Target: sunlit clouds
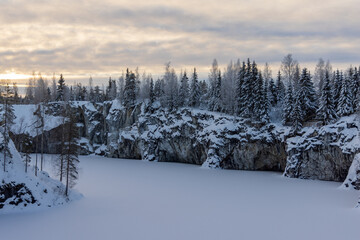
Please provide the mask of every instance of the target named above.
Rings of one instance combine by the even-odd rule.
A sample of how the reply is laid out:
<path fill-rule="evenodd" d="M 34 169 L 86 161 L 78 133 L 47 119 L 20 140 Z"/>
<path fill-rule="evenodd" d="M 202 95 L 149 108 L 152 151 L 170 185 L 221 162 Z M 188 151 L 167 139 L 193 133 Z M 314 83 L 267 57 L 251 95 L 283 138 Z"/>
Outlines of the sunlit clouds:
<path fill-rule="evenodd" d="M 177 69 L 195 67 L 205 75 L 214 57 L 222 64 L 227 64 L 230 60 L 239 58 L 243 60 L 248 57 L 255 59 L 260 63 L 269 62 L 276 66 L 285 54 L 290 53 L 304 65 L 316 62 L 321 57 L 329 60 L 336 66 L 358 65 L 360 59 L 357 49 L 360 44 L 358 1 L 353 0 L 339 1 L 321 1 L 317 0 L 293 1 L 266 1 L 262 0 L 246 1 L 233 0 L 217 1 L 150 1 L 114 1 L 26 0 L 0 0 L 0 73 L 4 74 L 10 70 L 20 74 L 29 75 L 34 71 L 50 75 L 54 72 L 78 76 L 118 74 L 127 67 L 135 68 L 137 65 L 142 70 L 156 74 L 162 72 L 164 63 L 170 61 Z"/>

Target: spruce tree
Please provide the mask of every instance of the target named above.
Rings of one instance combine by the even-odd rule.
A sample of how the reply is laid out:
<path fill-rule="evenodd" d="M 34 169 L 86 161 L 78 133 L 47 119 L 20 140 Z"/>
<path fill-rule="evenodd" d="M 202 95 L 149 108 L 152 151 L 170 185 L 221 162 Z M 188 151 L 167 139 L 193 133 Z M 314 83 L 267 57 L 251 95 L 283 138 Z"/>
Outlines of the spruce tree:
<path fill-rule="evenodd" d="M 10 131 L 11 127 L 14 123 L 14 119 L 16 118 L 12 104 L 11 99 L 13 98 L 14 94 L 12 90 L 9 86 L 9 84 L 6 84 L 3 94 L 3 105 L 1 110 L 2 116 L 0 124 L 1 128 L 2 128 L 3 140 L 0 144 L 2 148 L 3 154 L 3 170 L 5 173 L 6 169 L 7 158 L 12 158 L 12 154 L 11 154 L 9 146 L 10 138 Z"/>
<path fill-rule="evenodd" d="M 215 111 L 219 112 L 222 110 L 221 99 L 221 88 L 222 82 L 221 71 L 218 71 L 218 76 L 216 81 L 216 85 L 215 86 L 213 95 L 211 99 L 210 98 L 209 106 L 209 110 L 211 111 Z"/>
<path fill-rule="evenodd" d="M 325 73 L 325 77 L 322 83 L 323 89 L 322 87 L 320 101 L 320 105 L 317 111 L 317 115 L 319 119 L 321 119 L 324 124 L 328 124 L 330 123 L 337 118 L 336 110 L 334 104 L 334 100 L 332 91 L 330 83 L 330 78 L 329 73 L 327 70 Z"/>
<path fill-rule="evenodd" d="M 191 80 L 190 95 L 190 101 L 189 105 L 192 107 L 198 107 L 200 103 L 200 94 L 201 94 L 199 85 L 198 76 L 196 70 L 196 68 L 194 68 L 194 72 L 193 72 Z"/>
<path fill-rule="evenodd" d="M 68 196 L 69 189 L 75 185 L 75 180 L 79 179 L 78 178 L 78 174 L 77 165 L 79 163 L 78 154 L 79 145 L 78 144 L 78 131 L 76 123 L 76 118 L 75 114 L 67 103 L 66 110 L 66 114 L 68 121 L 65 128 L 65 142 L 64 146 L 65 164 L 65 170 L 66 184 L 65 195 Z"/>
<path fill-rule="evenodd" d="M 28 134 L 24 134 L 23 136 L 22 145 L 22 149 L 21 149 L 24 155 L 25 161 L 25 170 L 26 174 L 28 170 L 28 166 L 31 160 L 31 158 L 30 154 L 32 150 L 32 147 L 33 143 L 30 136 Z"/>
<path fill-rule="evenodd" d="M 263 74 L 259 73 L 254 84 L 254 90 L 253 94 L 254 98 L 253 109 L 255 119 L 260 120 L 262 115 L 263 109 L 264 100 L 263 102 L 264 95 L 263 86 L 263 80 L 262 75 Z"/>
<path fill-rule="evenodd" d="M 125 81 L 124 94 L 124 106 L 128 108 L 129 107 L 133 106 L 136 102 L 136 79 L 135 74 L 131 72 L 130 73 L 128 69 L 127 70 Z"/>
<path fill-rule="evenodd" d="M 338 116 L 346 116 L 352 114 L 354 111 L 353 107 L 353 103 L 351 94 L 350 85 L 350 80 L 348 76 L 346 76 L 344 80 L 342 82 L 341 93 L 340 91 L 339 101 L 337 107 L 337 112 Z"/>
<path fill-rule="evenodd" d="M 269 88 L 268 84 L 266 82 L 262 87 L 262 93 L 261 91 L 262 96 L 261 101 L 261 108 L 260 121 L 264 123 L 268 123 L 270 119 L 269 114 L 270 110 L 270 106 L 271 104 L 269 99 L 269 95 L 268 93 L 270 92 L 268 88 Z M 260 77 L 261 79 L 261 75 L 260 73 Z"/>
<path fill-rule="evenodd" d="M 334 101 L 336 109 L 337 109 L 340 98 L 341 91 L 343 80 L 343 74 L 338 69 L 335 73 L 334 71 L 335 80 L 334 78 L 334 86 L 333 91 Z"/>
<path fill-rule="evenodd" d="M 257 94 L 261 88 L 259 81 L 259 77 L 258 73 L 259 73 L 256 62 L 254 60 L 253 63 L 251 65 L 250 77 L 249 88 L 249 99 L 248 103 L 249 103 L 248 107 L 248 111 L 250 115 L 250 117 L 256 117 L 257 106 L 256 105 L 257 98 Z M 262 79 L 261 77 L 261 81 L 262 83 Z"/>
<path fill-rule="evenodd" d="M 292 123 L 291 114 L 293 110 L 294 103 L 293 92 L 293 88 L 291 83 L 289 83 L 286 94 L 284 99 L 283 108 L 282 121 L 284 125 L 287 123 Z"/>
<path fill-rule="evenodd" d="M 151 105 L 155 102 L 156 98 L 154 90 L 154 85 L 153 80 L 151 77 L 149 91 L 150 105 L 153 106 Z"/>
<path fill-rule="evenodd" d="M 236 114 L 240 116 L 244 110 L 244 104 L 242 101 L 242 95 L 244 94 L 243 90 L 244 86 L 244 78 L 246 69 L 246 65 L 245 62 L 243 62 L 242 67 L 239 69 L 237 77 L 236 86 L 236 100 L 237 98 Z"/>
<path fill-rule="evenodd" d="M 284 83 L 283 83 L 280 71 L 278 73 L 276 84 L 276 90 L 277 102 L 278 104 L 282 104 L 283 100 L 284 102 L 286 92 Z"/>
<path fill-rule="evenodd" d="M 189 80 L 187 76 L 186 72 L 186 70 L 181 78 L 181 80 L 179 92 L 179 106 L 184 107 L 182 106 L 187 106 L 189 101 Z"/>
<path fill-rule="evenodd" d="M 272 106 L 276 106 L 278 101 L 277 90 L 276 86 L 275 85 L 274 81 L 271 77 L 268 83 L 268 87 L 267 92 L 269 93 L 268 95 L 268 99 L 270 103 Z"/>
<path fill-rule="evenodd" d="M 56 100 L 58 101 L 62 101 L 66 100 L 64 98 L 65 81 L 62 74 L 60 74 L 60 78 L 58 82 L 57 89 Z"/>
<path fill-rule="evenodd" d="M 239 99 L 243 107 L 241 114 L 242 117 L 250 117 L 252 112 L 252 101 L 253 103 L 252 94 L 252 90 L 254 82 L 252 82 L 252 77 L 251 79 L 252 73 L 252 67 L 250 61 L 248 58 L 246 68 L 244 72 L 243 84 L 242 86 L 241 95 Z"/>
<path fill-rule="evenodd" d="M 293 129 L 294 133 L 298 133 L 302 128 L 302 124 L 304 120 L 304 114 L 303 116 L 304 111 L 303 111 L 302 107 L 304 103 L 302 101 L 302 97 L 300 91 L 299 91 L 295 93 L 295 96 L 293 109 L 291 113 L 292 127 L 292 131 Z"/>
<path fill-rule="evenodd" d="M 305 121 L 310 119 L 314 117 L 316 113 L 317 105 L 317 101 L 315 89 L 309 72 L 308 72 L 306 68 L 303 68 L 298 88 L 297 91 L 294 87 L 296 94 L 299 94 L 300 99 L 301 103 L 302 115 Z"/>
<path fill-rule="evenodd" d="M 358 71 L 356 67 L 355 67 L 350 77 L 351 77 L 351 87 L 352 97 L 353 107 L 354 111 L 356 111 L 358 107 L 360 92 L 360 83 Z"/>

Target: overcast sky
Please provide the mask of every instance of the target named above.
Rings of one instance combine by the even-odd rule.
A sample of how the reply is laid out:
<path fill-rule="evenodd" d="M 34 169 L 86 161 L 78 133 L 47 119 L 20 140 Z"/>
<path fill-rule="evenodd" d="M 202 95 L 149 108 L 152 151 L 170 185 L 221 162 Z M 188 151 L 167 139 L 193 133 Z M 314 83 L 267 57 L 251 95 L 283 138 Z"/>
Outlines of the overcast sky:
<path fill-rule="evenodd" d="M 158 75 L 162 70 L 165 62 L 171 61 L 178 70 L 196 66 L 205 77 L 214 57 L 221 64 L 226 64 L 231 60 L 251 58 L 260 63 L 269 62 L 275 67 L 287 53 L 291 53 L 304 66 L 317 61 L 319 57 L 330 60 L 335 66 L 359 65 L 360 27 L 359 0 L 301 0 L 296 1 L 286 0 L 184 0 L 180 1 L 164 0 L 127 0 L 0 0 L 0 73 L 11 70 L 17 73 L 29 74 L 33 71 L 39 71 L 47 75 L 53 72 L 87 76 L 91 74 L 96 76 L 115 74 L 128 67 L 133 68 L 138 67 Z"/>

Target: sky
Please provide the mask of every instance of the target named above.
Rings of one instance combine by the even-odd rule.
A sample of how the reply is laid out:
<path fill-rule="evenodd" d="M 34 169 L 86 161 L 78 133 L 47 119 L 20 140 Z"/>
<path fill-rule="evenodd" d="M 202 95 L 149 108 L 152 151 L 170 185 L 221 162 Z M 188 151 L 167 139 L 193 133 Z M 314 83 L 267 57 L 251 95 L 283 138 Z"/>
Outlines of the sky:
<path fill-rule="evenodd" d="M 292 53 L 302 66 L 314 66 L 319 58 L 329 59 L 335 67 L 343 68 L 352 65 L 358 66 L 360 61 L 359 49 L 360 43 L 360 17 L 358 0 L 297 0 L 224 0 L 220 1 L 206 0 L 155 0 L 149 1 L 137 0 L 0 0 L 0 78 L 27 78 L 33 71 L 40 72 L 46 76 L 63 73 L 66 79 L 87 79 L 91 74 L 95 80 L 111 76 L 116 77 L 128 67 L 133 70 L 137 65 L 140 70 L 157 75 L 161 75 L 165 63 L 170 61 L 177 70 L 197 67 L 200 77 L 206 77 L 212 62 L 215 57 L 221 66 L 225 66 L 231 60 L 251 58 L 262 64 L 269 62 L 275 72 L 277 71 L 281 60 L 287 53 Z"/>

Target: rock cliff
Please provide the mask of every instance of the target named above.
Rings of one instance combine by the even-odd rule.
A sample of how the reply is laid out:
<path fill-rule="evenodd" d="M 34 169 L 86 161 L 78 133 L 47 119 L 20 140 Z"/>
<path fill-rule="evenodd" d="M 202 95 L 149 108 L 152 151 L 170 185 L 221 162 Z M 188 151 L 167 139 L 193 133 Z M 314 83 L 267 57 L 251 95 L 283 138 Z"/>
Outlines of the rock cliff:
<path fill-rule="evenodd" d="M 93 153 L 117 158 L 140 159 L 151 161 L 177 162 L 195 164 L 210 168 L 253 170 L 267 170 L 284 172 L 284 176 L 299 178 L 305 178 L 336 181 L 343 181 L 346 177 L 354 156 L 360 150 L 359 129 L 357 115 L 342 118 L 334 124 L 323 126 L 308 126 L 296 135 L 292 134 L 290 128 L 279 124 L 264 124 L 228 115 L 205 111 L 183 108 L 176 111 L 165 111 L 157 105 L 153 105 L 151 113 L 145 103 L 127 109 L 122 106 L 118 100 L 97 104 L 86 102 L 73 102 L 72 107 L 76 109 L 78 122 L 81 148 L 81 154 L 88 154 Z M 58 138 L 62 128 L 59 124 L 46 132 L 46 143 L 45 152 L 54 153 L 58 152 Z M 48 114 L 56 116 L 58 107 L 54 102 L 48 109 Z M 40 141 L 35 135 L 35 141 Z"/>

